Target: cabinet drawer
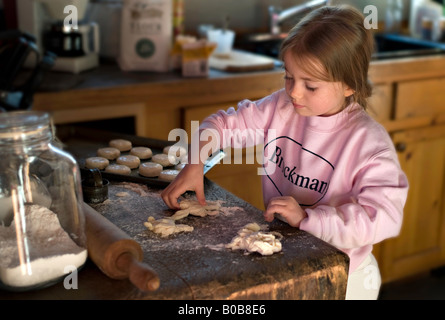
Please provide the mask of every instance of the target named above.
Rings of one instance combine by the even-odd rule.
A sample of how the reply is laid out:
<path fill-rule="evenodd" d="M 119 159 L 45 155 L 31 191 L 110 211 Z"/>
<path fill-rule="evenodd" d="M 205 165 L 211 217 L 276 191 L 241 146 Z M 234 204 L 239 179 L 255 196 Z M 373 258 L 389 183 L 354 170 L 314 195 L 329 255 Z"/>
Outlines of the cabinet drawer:
<path fill-rule="evenodd" d="M 415 81 L 399 82 L 396 95 L 396 100 L 395 119 L 402 119 L 411 117 L 428 116 L 433 116 L 441 113 L 445 113 L 445 78 L 436 78 L 432 79 L 420 80 Z"/>

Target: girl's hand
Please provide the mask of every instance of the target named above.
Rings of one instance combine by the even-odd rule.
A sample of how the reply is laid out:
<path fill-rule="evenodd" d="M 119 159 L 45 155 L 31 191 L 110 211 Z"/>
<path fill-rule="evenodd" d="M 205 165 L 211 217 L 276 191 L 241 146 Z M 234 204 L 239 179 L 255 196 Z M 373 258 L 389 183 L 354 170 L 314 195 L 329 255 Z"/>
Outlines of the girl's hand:
<path fill-rule="evenodd" d="M 188 164 L 183 168 L 175 179 L 162 191 L 161 196 L 162 198 L 169 208 L 174 209 L 179 209 L 178 199 L 181 195 L 187 191 L 194 191 L 196 195 L 197 199 L 202 205 L 206 204 L 204 192 L 204 183 L 203 179 L 204 177 L 203 168 L 203 164 Z"/>
<path fill-rule="evenodd" d="M 268 204 L 264 215 L 265 220 L 269 222 L 273 221 L 275 213 L 281 215 L 288 223 L 290 225 L 294 227 L 299 227 L 301 221 L 307 217 L 306 212 L 302 209 L 298 203 L 293 197 L 289 196 L 282 196 L 280 197 L 276 197 L 271 199 Z"/>

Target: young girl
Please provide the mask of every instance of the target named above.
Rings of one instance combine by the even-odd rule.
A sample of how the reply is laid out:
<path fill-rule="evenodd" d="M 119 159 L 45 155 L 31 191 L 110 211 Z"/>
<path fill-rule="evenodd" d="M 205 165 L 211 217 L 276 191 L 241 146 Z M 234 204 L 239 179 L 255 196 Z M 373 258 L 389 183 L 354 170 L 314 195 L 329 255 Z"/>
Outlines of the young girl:
<path fill-rule="evenodd" d="M 371 253 L 373 244 L 398 235 L 401 227 L 404 206 L 408 188 L 408 182 L 400 167 L 391 139 L 383 127 L 376 122 L 366 113 L 367 99 L 372 93 L 368 78 L 368 69 L 373 49 L 373 35 L 363 25 L 364 17 L 359 11 L 349 6 L 324 7 L 311 13 L 290 31 L 282 46 L 281 55 L 285 71 L 285 88 L 255 102 L 245 100 L 239 103 L 237 110 L 230 108 L 227 112 L 221 111 L 207 118 L 199 129 L 214 129 L 222 138 L 224 130 L 233 129 L 232 140 L 216 147 L 226 147 L 235 140 L 254 141 L 235 135 L 245 129 L 259 129 L 264 131 L 264 163 L 265 173 L 262 177 L 264 203 L 266 208 L 264 215 L 265 220 L 270 222 L 277 216 L 291 225 L 314 235 L 342 250 L 350 257 L 349 275 L 346 299 L 377 299 L 380 287 L 380 275 L 376 261 Z M 178 208 L 177 198 L 187 190 L 194 190 L 200 203 L 205 203 L 203 184 L 203 164 L 191 163 L 185 167 L 175 180 L 163 191 L 162 196 L 166 204 L 172 208 Z M 201 149 L 224 139 L 213 139 L 209 142 L 201 142 Z M 268 134 L 273 128 L 274 134 Z M 272 164 L 276 170 L 270 170 Z"/>

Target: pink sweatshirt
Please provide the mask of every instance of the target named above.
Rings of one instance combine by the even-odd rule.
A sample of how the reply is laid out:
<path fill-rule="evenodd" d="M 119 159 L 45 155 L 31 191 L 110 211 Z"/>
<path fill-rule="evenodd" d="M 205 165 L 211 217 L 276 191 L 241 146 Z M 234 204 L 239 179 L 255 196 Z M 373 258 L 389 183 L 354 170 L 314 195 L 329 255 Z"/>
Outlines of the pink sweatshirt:
<path fill-rule="evenodd" d="M 350 272 L 354 271 L 371 252 L 373 244 L 398 235 L 402 224 L 403 210 L 407 195 L 408 185 L 407 179 L 400 167 L 392 141 L 384 128 L 370 117 L 360 106 L 353 104 L 338 114 L 327 117 L 304 117 L 297 114 L 283 89 L 255 102 L 245 100 L 239 103 L 237 110 L 230 108 L 226 111 L 220 111 L 204 120 L 200 129 L 211 128 L 217 130 L 222 138 L 230 129 L 231 139 L 221 139 L 221 147 L 225 148 L 242 142 L 245 148 L 253 138 L 254 133 L 264 132 L 264 163 L 265 173 L 262 177 L 264 202 L 266 207 L 272 197 L 290 195 L 294 197 L 305 210 L 308 217 L 301 222 L 300 228 L 329 243 L 346 253 L 350 258 Z"/>

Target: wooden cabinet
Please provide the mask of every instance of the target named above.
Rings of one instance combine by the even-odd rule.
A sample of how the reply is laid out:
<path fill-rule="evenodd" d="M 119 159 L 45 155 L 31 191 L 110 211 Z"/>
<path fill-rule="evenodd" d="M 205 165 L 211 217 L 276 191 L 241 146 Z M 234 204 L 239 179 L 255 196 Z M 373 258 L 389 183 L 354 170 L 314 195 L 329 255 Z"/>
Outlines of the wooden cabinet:
<path fill-rule="evenodd" d="M 380 84 L 374 85 L 372 95 L 369 99 L 367 112 L 375 119 L 380 122 L 390 121 L 392 114 L 392 105 L 393 89 L 394 85 L 390 83 L 388 84 Z"/>
<path fill-rule="evenodd" d="M 94 107 L 87 107 L 79 109 L 65 109 L 53 110 L 51 114 L 54 124 L 58 125 L 61 124 L 73 124 L 85 122 L 130 117 L 134 118 L 135 133 L 140 136 L 144 135 L 146 126 L 145 105 L 141 103 L 133 103 L 135 104 L 113 105 Z M 119 131 L 117 127 L 115 131 Z"/>
<path fill-rule="evenodd" d="M 445 93 L 443 89 L 445 85 L 445 77 L 430 77 L 426 79 L 407 79 L 393 83 L 393 116 L 392 121 L 387 122 L 387 127 L 391 134 L 399 156 L 400 163 L 409 180 L 410 185 L 401 232 L 398 237 L 384 241 L 375 247 L 374 253 L 379 263 L 383 282 L 388 282 L 430 270 L 445 264 L 445 111 Z"/>
<path fill-rule="evenodd" d="M 435 126 L 398 132 L 393 135 L 394 142 L 398 151 L 400 163 L 408 178 L 410 185 L 408 197 L 404 212 L 404 218 L 401 233 L 397 238 L 386 240 L 382 245 L 379 260 L 381 272 L 386 282 L 429 270 L 445 263 L 445 132 L 445 126 Z"/>

